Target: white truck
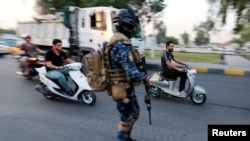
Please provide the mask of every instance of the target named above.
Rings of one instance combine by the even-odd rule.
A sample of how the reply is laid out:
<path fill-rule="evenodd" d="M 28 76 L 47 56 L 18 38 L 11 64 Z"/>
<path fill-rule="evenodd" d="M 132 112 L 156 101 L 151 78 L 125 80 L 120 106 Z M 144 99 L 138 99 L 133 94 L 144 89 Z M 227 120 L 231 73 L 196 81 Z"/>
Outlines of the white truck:
<path fill-rule="evenodd" d="M 63 48 L 68 49 L 70 54 L 77 56 L 75 60 L 78 61 L 83 61 L 82 59 L 84 55 L 101 47 L 102 47 L 104 42 L 108 40 L 117 32 L 112 23 L 112 17 L 119 9 L 111 7 L 97 7 L 81 8 L 68 6 L 64 8 L 63 16 L 56 18 L 49 19 L 37 18 L 33 21 L 27 22 L 19 22 L 16 32 L 17 35 L 26 34 L 30 34 L 32 38 L 32 42 L 42 48 L 47 47 L 47 48 L 52 46 L 52 40 L 56 38 L 63 40 Z M 136 28 L 137 29 L 135 33 L 131 39 L 133 45 L 138 51 L 141 54 L 143 62 L 145 63 L 145 59 L 144 50 L 145 43 L 143 38 L 141 25 Z"/>

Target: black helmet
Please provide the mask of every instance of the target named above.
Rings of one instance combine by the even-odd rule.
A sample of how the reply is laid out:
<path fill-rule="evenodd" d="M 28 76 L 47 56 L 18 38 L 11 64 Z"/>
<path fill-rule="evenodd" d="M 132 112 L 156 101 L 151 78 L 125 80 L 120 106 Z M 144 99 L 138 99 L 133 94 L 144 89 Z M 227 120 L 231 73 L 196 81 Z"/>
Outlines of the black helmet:
<path fill-rule="evenodd" d="M 134 28 L 139 22 L 138 16 L 137 16 L 131 11 L 127 9 L 120 9 L 120 11 L 116 13 L 114 17 L 113 18 L 113 23 L 118 24 L 121 26 L 122 26 L 129 30 L 133 30 Z"/>

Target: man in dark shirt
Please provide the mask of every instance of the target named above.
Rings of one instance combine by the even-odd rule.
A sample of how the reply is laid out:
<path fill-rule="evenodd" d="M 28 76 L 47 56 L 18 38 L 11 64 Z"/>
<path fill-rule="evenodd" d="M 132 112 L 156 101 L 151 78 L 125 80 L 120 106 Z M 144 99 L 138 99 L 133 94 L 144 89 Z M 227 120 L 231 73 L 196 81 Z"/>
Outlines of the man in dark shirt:
<path fill-rule="evenodd" d="M 172 41 L 168 41 L 166 44 L 166 49 L 163 53 L 161 59 L 162 72 L 161 72 L 164 77 L 169 78 L 174 78 L 181 77 L 180 82 L 179 89 L 180 95 L 184 96 L 185 94 L 184 90 L 185 86 L 185 84 L 187 76 L 186 72 L 182 69 L 177 67 L 172 64 L 171 65 L 171 60 L 173 60 L 177 63 L 182 65 L 189 66 L 183 62 L 176 59 L 172 53 L 174 49 L 174 45 Z"/>
<path fill-rule="evenodd" d="M 62 41 L 59 39 L 54 39 L 52 43 L 53 45 L 51 49 L 47 52 L 45 57 L 47 73 L 46 76 L 51 79 L 57 79 L 62 87 L 67 91 L 68 95 L 72 96 L 74 94 L 73 90 L 69 87 L 65 76 L 69 75 L 69 73 L 70 69 L 64 67 L 63 65 L 64 61 L 68 63 L 73 63 L 74 61 L 68 57 L 68 56 L 62 49 Z"/>
<path fill-rule="evenodd" d="M 24 69 L 24 75 L 29 75 L 29 70 L 28 65 L 29 65 L 28 61 L 28 57 L 34 57 L 38 55 L 38 53 L 44 53 L 44 51 L 43 51 L 34 44 L 31 43 L 31 36 L 27 34 L 26 34 L 21 37 L 25 40 L 25 44 L 24 42 L 20 47 L 20 49 L 24 51 L 24 56 L 22 57 L 22 61 L 21 59 Z"/>

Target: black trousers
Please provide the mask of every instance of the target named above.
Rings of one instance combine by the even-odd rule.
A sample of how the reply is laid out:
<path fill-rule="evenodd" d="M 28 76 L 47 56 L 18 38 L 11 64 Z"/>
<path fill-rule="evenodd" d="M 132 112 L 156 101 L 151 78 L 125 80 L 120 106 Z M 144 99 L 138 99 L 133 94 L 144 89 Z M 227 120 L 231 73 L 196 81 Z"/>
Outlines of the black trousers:
<path fill-rule="evenodd" d="M 162 72 L 162 75 L 167 78 L 172 79 L 176 79 L 177 77 L 181 77 L 179 87 L 179 91 L 182 91 L 185 87 L 186 80 L 187 76 L 186 72 L 180 72 L 176 70 L 171 70 L 173 69 Z"/>

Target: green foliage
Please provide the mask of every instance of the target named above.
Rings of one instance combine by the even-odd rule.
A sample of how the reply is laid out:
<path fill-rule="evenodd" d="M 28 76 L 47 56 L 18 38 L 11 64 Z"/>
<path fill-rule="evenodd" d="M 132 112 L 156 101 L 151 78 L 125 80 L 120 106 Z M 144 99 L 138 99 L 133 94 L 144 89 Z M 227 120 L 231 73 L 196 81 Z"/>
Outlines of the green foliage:
<path fill-rule="evenodd" d="M 195 44 L 197 45 L 201 45 L 208 44 L 210 40 L 210 37 L 209 32 L 211 27 L 210 22 L 201 22 L 199 26 L 194 26 L 194 31 L 196 31 Z"/>
<path fill-rule="evenodd" d="M 43 15 L 44 14 L 48 14 L 52 12 L 53 11 L 49 9 L 52 7 L 50 7 L 48 2 L 50 1 L 48 0 L 37 0 L 36 3 L 35 9 L 37 13 Z"/>
<path fill-rule="evenodd" d="M 163 21 L 159 21 L 161 22 L 157 22 L 155 25 L 154 29 L 158 31 L 157 32 L 156 37 L 158 45 L 160 43 L 165 43 L 166 41 L 166 27 Z"/>
<path fill-rule="evenodd" d="M 173 41 L 174 44 L 178 45 L 179 43 L 178 39 L 172 36 L 167 36 L 165 40 L 165 42 L 172 41 Z"/>
<path fill-rule="evenodd" d="M 195 43 L 197 45 L 201 45 L 208 44 L 210 39 L 209 40 L 209 36 L 208 38 L 206 34 L 203 30 L 199 30 L 196 34 Z"/>
<path fill-rule="evenodd" d="M 214 54 L 198 53 L 190 53 L 174 52 L 174 54 L 176 57 L 177 58 L 183 61 L 188 62 L 197 62 L 212 63 L 218 63 L 220 59 L 220 54 Z"/>
<path fill-rule="evenodd" d="M 245 42 L 249 42 L 250 40 L 250 24 L 247 24 L 243 29 L 245 30 L 243 30 L 238 33 L 240 36 L 239 38 L 234 38 L 229 42 L 234 43 L 238 43 L 241 47 Z"/>
<path fill-rule="evenodd" d="M 127 2 L 129 7 L 139 15 L 144 22 L 148 23 L 152 21 L 153 19 L 153 17 L 156 21 L 158 17 L 156 14 L 161 12 L 162 11 L 163 11 L 166 6 L 164 3 L 164 0 L 128 0 Z M 160 13 L 159 15 L 161 15 Z"/>
<path fill-rule="evenodd" d="M 249 37 L 250 36 L 250 32 L 248 30 L 250 19 L 250 0 L 208 0 L 208 1 L 210 4 L 212 13 L 216 12 L 217 14 L 218 15 L 211 14 L 209 17 L 212 23 L 216 23 L 218 20 L 218 16 L 221 20 L 220 23 L 225 24 L 227 19 L 227 16 L 229 12 L 234 12 L 236 16 L 235 19 L 236 20 L 235 24 L 234 31 L 236 34 L 240 34 L 243 41 L 246 41 L 246 37 Z M 250 39 L 248 38 L 247 41 L 249 41 Z M 217 27 L 212 27 L 215 28 Z"/>
<path fill-rule="evenodd" d="M 183 32 L 185 33 L 181 34 L 182 39 L 183 39 L 185 45 L 187 45 L 189 41 L 189 34 L 187 32 Z"/>
<path fill-rule="evenodd" d="M 199 53 L 183 52 L 173 52 L 173 54 L 174 54 L 176 58 L 185 62 L 193 62 L 210 63 L 219 63 L 220 59 L 220 54 L 216 54 L 210 53 L 212 54 L 204 53 Z M 155 53 L 155 58 L 153 59 L 160 59 L 162 54 L 163 50 L 156 50 Z M 151 50 L 145 50 L 145 54 L 147 58 L 150 58 L 151 54 Z"/>
<path fill-rule="evenodd" d="M 240 36 L 241 36 L 241 40 L 243 40 L 245 42 L 250 41 L 250 24 L 246 24 L 242 31 L 239 32 Z"/>
<path fill-rule="evenodd" d="M 54 12 L 50 9 L 55 9 L 55 11 L 61 11 L 64 6 L 68 5 L 72 6 L 83 7 L 104 6 L 112 6 L 116 8 L 127 8 L 132 10 L 136 12 L 144 21 L 149 22 L 151 21 L 153 16 L 155 16 L 155 14 L 161 12 L 165 7 L 164 0 L 155 0 L 152 2 L 151 2 L 144 0 L 126 0 L 128 1 L 122 0 L 38 0 L 37 3 L 37 7 L 41 8 L 43 12 L 39 12 L 41 13 L 45 13 L 49 11 L 50 13 Z"/>
<path fill-rule="evenodd" d="M 0 34 L 15 34 L 15 30 L 13 29 L 4 29 L 0 28 Z"/>
<path fill-rule="evenodd" d="M 243 45 L 244 41 L 242 39 L 238 38 L 234 38 L 229 42 L 232 43 L 236 43 L 240 45 L 241 47 Z"/>

